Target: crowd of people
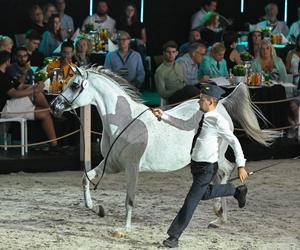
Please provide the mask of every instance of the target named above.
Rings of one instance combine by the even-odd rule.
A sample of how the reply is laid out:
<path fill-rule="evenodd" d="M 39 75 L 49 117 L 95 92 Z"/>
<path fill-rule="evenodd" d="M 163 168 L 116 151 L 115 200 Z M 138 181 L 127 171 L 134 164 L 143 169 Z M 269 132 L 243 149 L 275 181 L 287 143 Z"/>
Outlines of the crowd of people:
<path fill-rule="evenodd" d="M 265 16 L 255 24 L 249 26 L 248 38 L 246 47 L 238 47 L 238 34 L 229 28 L 232 20 L 219 14 L 217 0 L 205 0 L 200 10 L 195 12 L 191 19 L 190 35 L 186 42 L 179 47 L 175 41 L 167 41 L 163 46 L 163 61 L 153 73 L 156 89 L 164 100 L 170 104 L 185 100 L 198 94 L 202 83 L 217 77 L 229 78 L 234 67 L 242 62 L 240 54 L 243 50 L 247 51 L 252 55 L 251 68 L 254 72 L 269 75 L 270 79 L 279 82 L 293 81 L 295 85 L 299 86 L 300 52 L 300 5 L 297 10 L 299 20 L 293 23 L 289 28 L 286 23 L 277 19 L 278 13 L 278 5 L 269 2 L 265 7 Z M 91 57 L 92 43 L 87 37 L 76 36 L 75 40 L 71 40 L 75 31 L 73 18 L 65 13 L 66 5 L 65 0 L 56 0 L 48 2 L 42 6 L 36 4 L 31 7 L 28 12 L 31 22 L 25 35 L 25 44 L 16 44 L 11 37 L 0 35 L 0 51 L 6 51 L 11 55 L 9 63 L 3 72 L 20 85 L 32 85 L 34 81 L 34 69 L 45 67 L 49 74 L 53 74 L 54 69 L 60 68 L 63 73 L 64 80 L 68 80 L 72 75 L 69 65 L 85 66 L 92 63 Z M 114 40 L 118 46 L 116 50 L 106 54 L 104 66 L 127 80 L 138 89 L 142 89 L 146 78 L 145 62 L 147 35 L 145 25 L 138 20 L 138 11 L 135 4 L 131 2 L 125 4 L 121 17 L 115 19 L 109 15 L 109 6 L 107 0 L 99 0 L 96 6 L 95 13 L 84 20 L 80 28 L 83 32 L 88 30 L 91 26 L 98 31 L 105 29 L 108 33 L 108 37 Z M 270 35 L 280 34 L 295 46 L 284 59 L 277 56 L 270 37 L 266 38 L 265 28 L 268 28 Z M 45 66 L 45 58 L 53 55 L 59 56 L 58 60 L 48 62 Z M 5 105 L 6 99 L 16 98 L 2 92 L 1 101 Z M 299 107 L 299 103 L 296 99 L 293 104 Z M 292 74 L 292 80 L 288 80 L 288 74 Z M 59 47 L 61 52 L 56 52 Z M 298 112 L 294 107 L 293 112 Z M 291 117 L 297 117 L 294 113 Z"/>

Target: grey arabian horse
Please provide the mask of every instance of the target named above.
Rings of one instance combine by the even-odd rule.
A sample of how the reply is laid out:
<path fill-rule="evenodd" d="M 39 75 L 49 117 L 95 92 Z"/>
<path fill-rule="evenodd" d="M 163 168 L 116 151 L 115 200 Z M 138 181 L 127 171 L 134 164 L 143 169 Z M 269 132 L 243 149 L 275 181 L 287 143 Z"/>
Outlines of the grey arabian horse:
<path fill-rule="evenodd" d="M 137 94 L 131 86 L 125 80 L 111 72 L 102 68 L 77 68 L 76 72 L 61 95 L 53 101 L 53 110 L 58 117 L 65 111 L 90 104 L 95 105 L 100 115 L 103 125 L 103 130 L 101 142 L 101 152 L 104 158 L 107 158 L 105 171 L 114 173 L 125 170 L 127 178 L 127 192 L 125 205 L 126 209 L 126 230 L 130 228 L 139 171 L 154 171 L 161 172 L 174 171 L 190 164 L 190 153 L 193 137 L 197 129 L 190 131 L 181 130 L 157 119 L 147 107 L 140 102 Z M 236 88 L 233 93 L 219 102 L 217 109 L 230 123 L 233 130 L 231 117 L 239 122 L 249 136 L 261 144 L 268 145 L 271 136 L 260 129 L 255 113 L 262 116 L 251 104 L 247 86 L 241 83 Z M 226 183 L 234 167 L 225 157 L 228 144 L 224 141 L 220 141 L 218 150 L 220 156 L 218 161 L 220 170 L 215 182 L 220 183 Z M 96 212 L 99 208 L 93 204 L 90 192 L 89 182 L 103 173 L 104 159 L 98 166 L 83 176 L 83 183 L 85 206 Z M 199 109 L 198 100 L 189 100 L 166 112 L 176 117 L 185 120 L 189 118 Z M 214 208 L 218 218 L 213 224 L 224 223 L 227 219 L 224 199 L 217 199 Z M 108 155 L 109 148 L 117 137 L 118 138 Z M 120 135 L 121 131 L 131 122 L 133 123 Z M 137 117 L 139 118 L 132 122 Z"/>

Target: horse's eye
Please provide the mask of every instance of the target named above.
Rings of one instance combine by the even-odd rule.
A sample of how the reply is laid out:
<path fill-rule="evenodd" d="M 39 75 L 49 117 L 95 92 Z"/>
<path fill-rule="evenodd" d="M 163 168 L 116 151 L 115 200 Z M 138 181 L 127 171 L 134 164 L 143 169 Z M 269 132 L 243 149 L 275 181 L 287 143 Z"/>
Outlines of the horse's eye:
<path fill-rule="evenodd" d="M 76 88 L 77 90 L 80 86 L 81 85 L 75 82 L 73 82 L 70 87 L 75 90 Z"/>

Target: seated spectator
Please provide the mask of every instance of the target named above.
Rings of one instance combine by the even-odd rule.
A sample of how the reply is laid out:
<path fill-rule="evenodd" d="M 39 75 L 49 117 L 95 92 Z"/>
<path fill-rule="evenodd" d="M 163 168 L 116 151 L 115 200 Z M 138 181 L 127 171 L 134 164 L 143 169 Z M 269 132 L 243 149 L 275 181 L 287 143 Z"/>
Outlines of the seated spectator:
<path fill-rule="evenodd" d="M 85 38 L 81 38 L 76 42 L 75 47 L 75 53 L 74 60 L 77 66 L 84 66 L 90 64 L 90 54 L 92 47 L 92 45 L 89 39 Z"/>
<path fill-rule="evenodd" d="M 278 6 L 274 3 L 270 3 L 265 7 L 265 11 L 266 17 L 265 15 L 266 20 L 258 23 L 257 26 L 261 28 L 270 27 L 272 28 L 271 33 L 274 34 L 282 34 L 286 36 L 288 35 L 289 31 L 289 29 L 285 22 L 281 21 L 280 22 L 277 18 L 278 14 Z"/>
<path fill-rule="evenodd" d="M 18 47 L 15 52 L 15 62 L 7 67 L 7 74 L 12 78 L 21 84 L 33 85 L 34 81 L 34 74 L 32 69 L 31 68 L 30 60 L 29 56 L 28 51 L 25 47 Z"/>
<path fill-rule="evenodd" d="M 190 33 L 189 37 L 189 41 L 185 43 L 180 46 L 179 51 L 178 57 L 182 56 L 183 55 L 188 52 L 190 45 L 195 42 L 201 42 L 201 35 L 199 30 L 195 29 L 193 30 L 191 30 Z"/>
<path fill-rule="evenodd" d="M 39 52 L 38 49 L 41 38 L 37 31 L 33 30 L 29 30 L 28 32 L 27 30 L 26 36 L 25 47 L 27 48 L 31 65 L 36 67 L 41 68 L 43 65 L 44 56 L 43 53 Z"/>
<path fill-rule="evenodd" d="M 206 49 L 205 45 L 201 43 L 196 42 L 192 44 L 191 45 L 188 52 L 188 53 L 185 54 L 177 59 L 177 62 L 182 66 L 184 75 L 187 82 L 187 85 L 192 85 L 197 86 L 199 87 L 201 82 L 209 80 L 209 76 L 203 76 L 203 78 L 199 78 L 198 73 L 198 67 L 202 60 L 204 55 L 205 55 Z"/>
<path fill-rule="evenodd" d="M 58 14 L 58 12 L 54 4 L 53 4 L 49 2 L 42 6 L 44 18 L 44 23 L 47 24 L 49 20 L 50 17 L 54 14 Z"/>
<path fill-rule="evenodd" d="M 108 15 L 108 5 L 106 0 L 99 0 L 97 5 L 96 12 L 92 16 L 88 16 L 84 21 L 82 26 L 82 30 L 86 32 L 86 25 L 90 24 L 93 25 L 96 30 L 107 29 L 110 34 L 110 38 L 115 32 L 116 24 L 115 20 Z"/>
<path fill-rule="evenodd" d="M 199 28 L 203 26 L 204 22 L 204 16 L 209 12 L 215 12 L 217 7 L 217 0 L 204 0 L 203 6 L 202 6 L 201 10 L 200 10 L 193 15 L 191 19 L 191 30 Z"/>
<path fill-rule="evenodd" d="M 208 12 L 204 18 L 204 27 L 201 31 L 201 38 L 202 40 L 205 44 L 208 47 L 212 46 L 214 43 L 222 41 L 221 40 L 222 36 L 222 32 L 216 30 L 219 25 L 219 16 L 217 13 L 213 12 Z"/>
<path fill-rule="evenodd" d="M 240 55 L 236 48 L 237 35 L 235 32 L 231 31 L 228 31 L 223 34 L 223 42 L 225 47 L 225 51 L 224 58 L 226 62 L 228 72 L 231 72 L 230 71 L 235 65 L 240 64 L 241 60 Z"/>
<path fill-rule="evenodd" d="M 140 54 L 129 47 L 131 37 L 128 33 L 124 31 L 120 31 L 118 35 L 118 43 L 119 49 L 115 50 L 116 51 L 111 52 L 106 56 L 104 66 L 124 78 L 138 89 L 141 89 L 143 83 L 145 78 L 145 72 Z"/>
<path fill-rule="evenodd" d="M 52 55 L 55 49 L 61 44 L 62 40 L 62 36 L 60 24 L 60 19 L 58 14 L 53 14 L 50 18 L 47 25 L 47 31 L 44 32 L 41 39 L 38 50 L 42 53 L 47 57 Z"/>
<path fill-rule="evenodd" d="M 163 50 L 164 60 L 162 64 L 158 67 L 155 73 L 155 81 L 156 87 L 161 97 L 167 100 L 168 105 L 186 100 L 200 94 L 200 90 L 192 85 L 187 85 L 186 79 L 185 79 L 183 70 L 180 64 L 177 62 L 175 60 L 178 53 L 177 48 L 177 44 L 173 41 L 169 41 L 163 45 Z"/>
<path fill-rule="evenodd" d="M 14 45 L 13 41 L 10 37 L 6 36 L 4 36 L 0 35 L 0 51 L 6 51 L 10 53 L 12 52 L 12 49 Z"/>
<path fill-rule="evenodd" d="M 298 15 L 298 20 L 293 23 L 290 28 L 290 30 L 288 36 L 288 40 L 292 42 L 296 42 L 296 38 L 300 33 L 300 5 L 297 9 Z"/>
<path fill-rule="evenodd" d="M 74 73 L 70 66 L 76 66 L 73 62 L 73 55 L 74 49 L 73 42 L 71 41 L 66 41 L 62 43 L 61 47 L 60 58 L 57 60 L 55 60 L 48 64 L 47 69 L 47 71 L 51 77 L 52 73 L 53 75 L 54 69 L 55 69 L 59 68 L 60 70 L 61 76 L 63 80 L 68 81 L 74 74 Z"/>
<path fill-rule="evenodd" d="M 30 8 L 29 13 L 29 15 L 31 20 L 31 24 L 29 27 L 30 29 L 34 29 L 35 30 L 41 35 L 46 31 L 46 27 L 44 23 L 44 17 L 43 12 L 40 6 L 38 5 L 34 5 Z"/>
<path fill-rule="evenodd" d="M 71 37 L 74 32 L 74 25 L 73 18 L 65 13 L 65 11 L 66 5 L 65 0 L 55 0 L 55 5 L 60 17 L 61 27 L 62 34 L 62 38 L 63 40 L 71 38 Z"/>
<path fill-rule="evenodd" d="M 264 38 L 263 34 L 260 30 L 256 30 L 251 32 L 248 34 L 248 52 L 255 58 L 259 57 L 260 46 L 261 42 Z"/>
<path fill-rule="evenodd" d="M 212 47 L 209 54 L 205 55 L 201 64 L 200 65 L 199 73 L 200 77 L 207 75 L 208 76 L 212 78 L 219 77 L 227 77 L 229 74 L 227 68 L 227 64 L 224 58 L 225 52 L 225 46 L 221 43 L 215 43 Z"/>
<path fill-rule="evenodd" d="M 59 149 L 56 139 L 56 134 L 53 121 L 49 110 L 37 112 L 33 111 L 37 110 L 49 108 L 48 103 L 43 93 L 44 83 L 39 83 L 36 85 L 28 85 L 17 82 L 11 78 L 6 74 L 6 70 L 10 63 L 10 53 L 6 51 L 0 51 L 0 110 L 5 113 L 12 112 L 10 113 L 21 112 L 17 114 L 2 114 L 1 117 L 4 118 L 21 117 L 25 118 L 29 120 L 39 120 L 43 129 L 49 140 L 54 140 L 50 142 L 51 150 L 56 151 Z M 26 113 L 31 110 L 32 112 Z"/>
<path fill-rule="evenodd" d="M 259 57 L 252 61 L 251 67 L 254 72 L 269 74 L 271 80 L 273 80 L 279 82 L 287 82 L 287 74 L 285 66 L 281 59 L 282 58 L 277 57 L 276 52 L 272 45 L 270 41 L 264 40 L 262 40 L 260 50 Z"/>
<path fill-rule="evenodd" d="M 286 68 L 288 73 L 292 73 L 294 75 L 299 75 L 299 69 L 298 67 L 300 59 L 300 35 L 299 33 L 295 40 L 296 42 L 295 48 L 289 51 L 287 55 L 286 62 Z"/>

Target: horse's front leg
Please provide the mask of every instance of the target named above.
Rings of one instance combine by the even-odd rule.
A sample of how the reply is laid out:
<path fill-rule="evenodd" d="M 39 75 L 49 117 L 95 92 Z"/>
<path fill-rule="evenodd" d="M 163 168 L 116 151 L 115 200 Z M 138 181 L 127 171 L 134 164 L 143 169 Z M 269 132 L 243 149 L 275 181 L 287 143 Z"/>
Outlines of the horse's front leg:
<path fill-rule="evenodd" d="M 132 166 L 129 170 L 127 167 L 126 171 L 127 177 L 127 191 L 125 204 L 126 210 L 126 225 L 125 227 L 126 231 L 130 231 L 131 228 L 132 212 L 134 206 L 135 194 L 137 185 L 138 177 L 138 166 Z"/>
<path fill-rule="evenodd" d="M 85 206 L 90 209 L 97 214 L 102 217 L 104 216 L 104 211 L 102 207 L 100 206 L 94 207 L 90 192 L 90 181 L 91 181 L 97 177 L 99 176 L 99 174 L 103 168 L 103 166 L 104 162 L 102 161 L 97 167 L 89 171 L 83 175 L 83 184 L 84 200 Z"/>

